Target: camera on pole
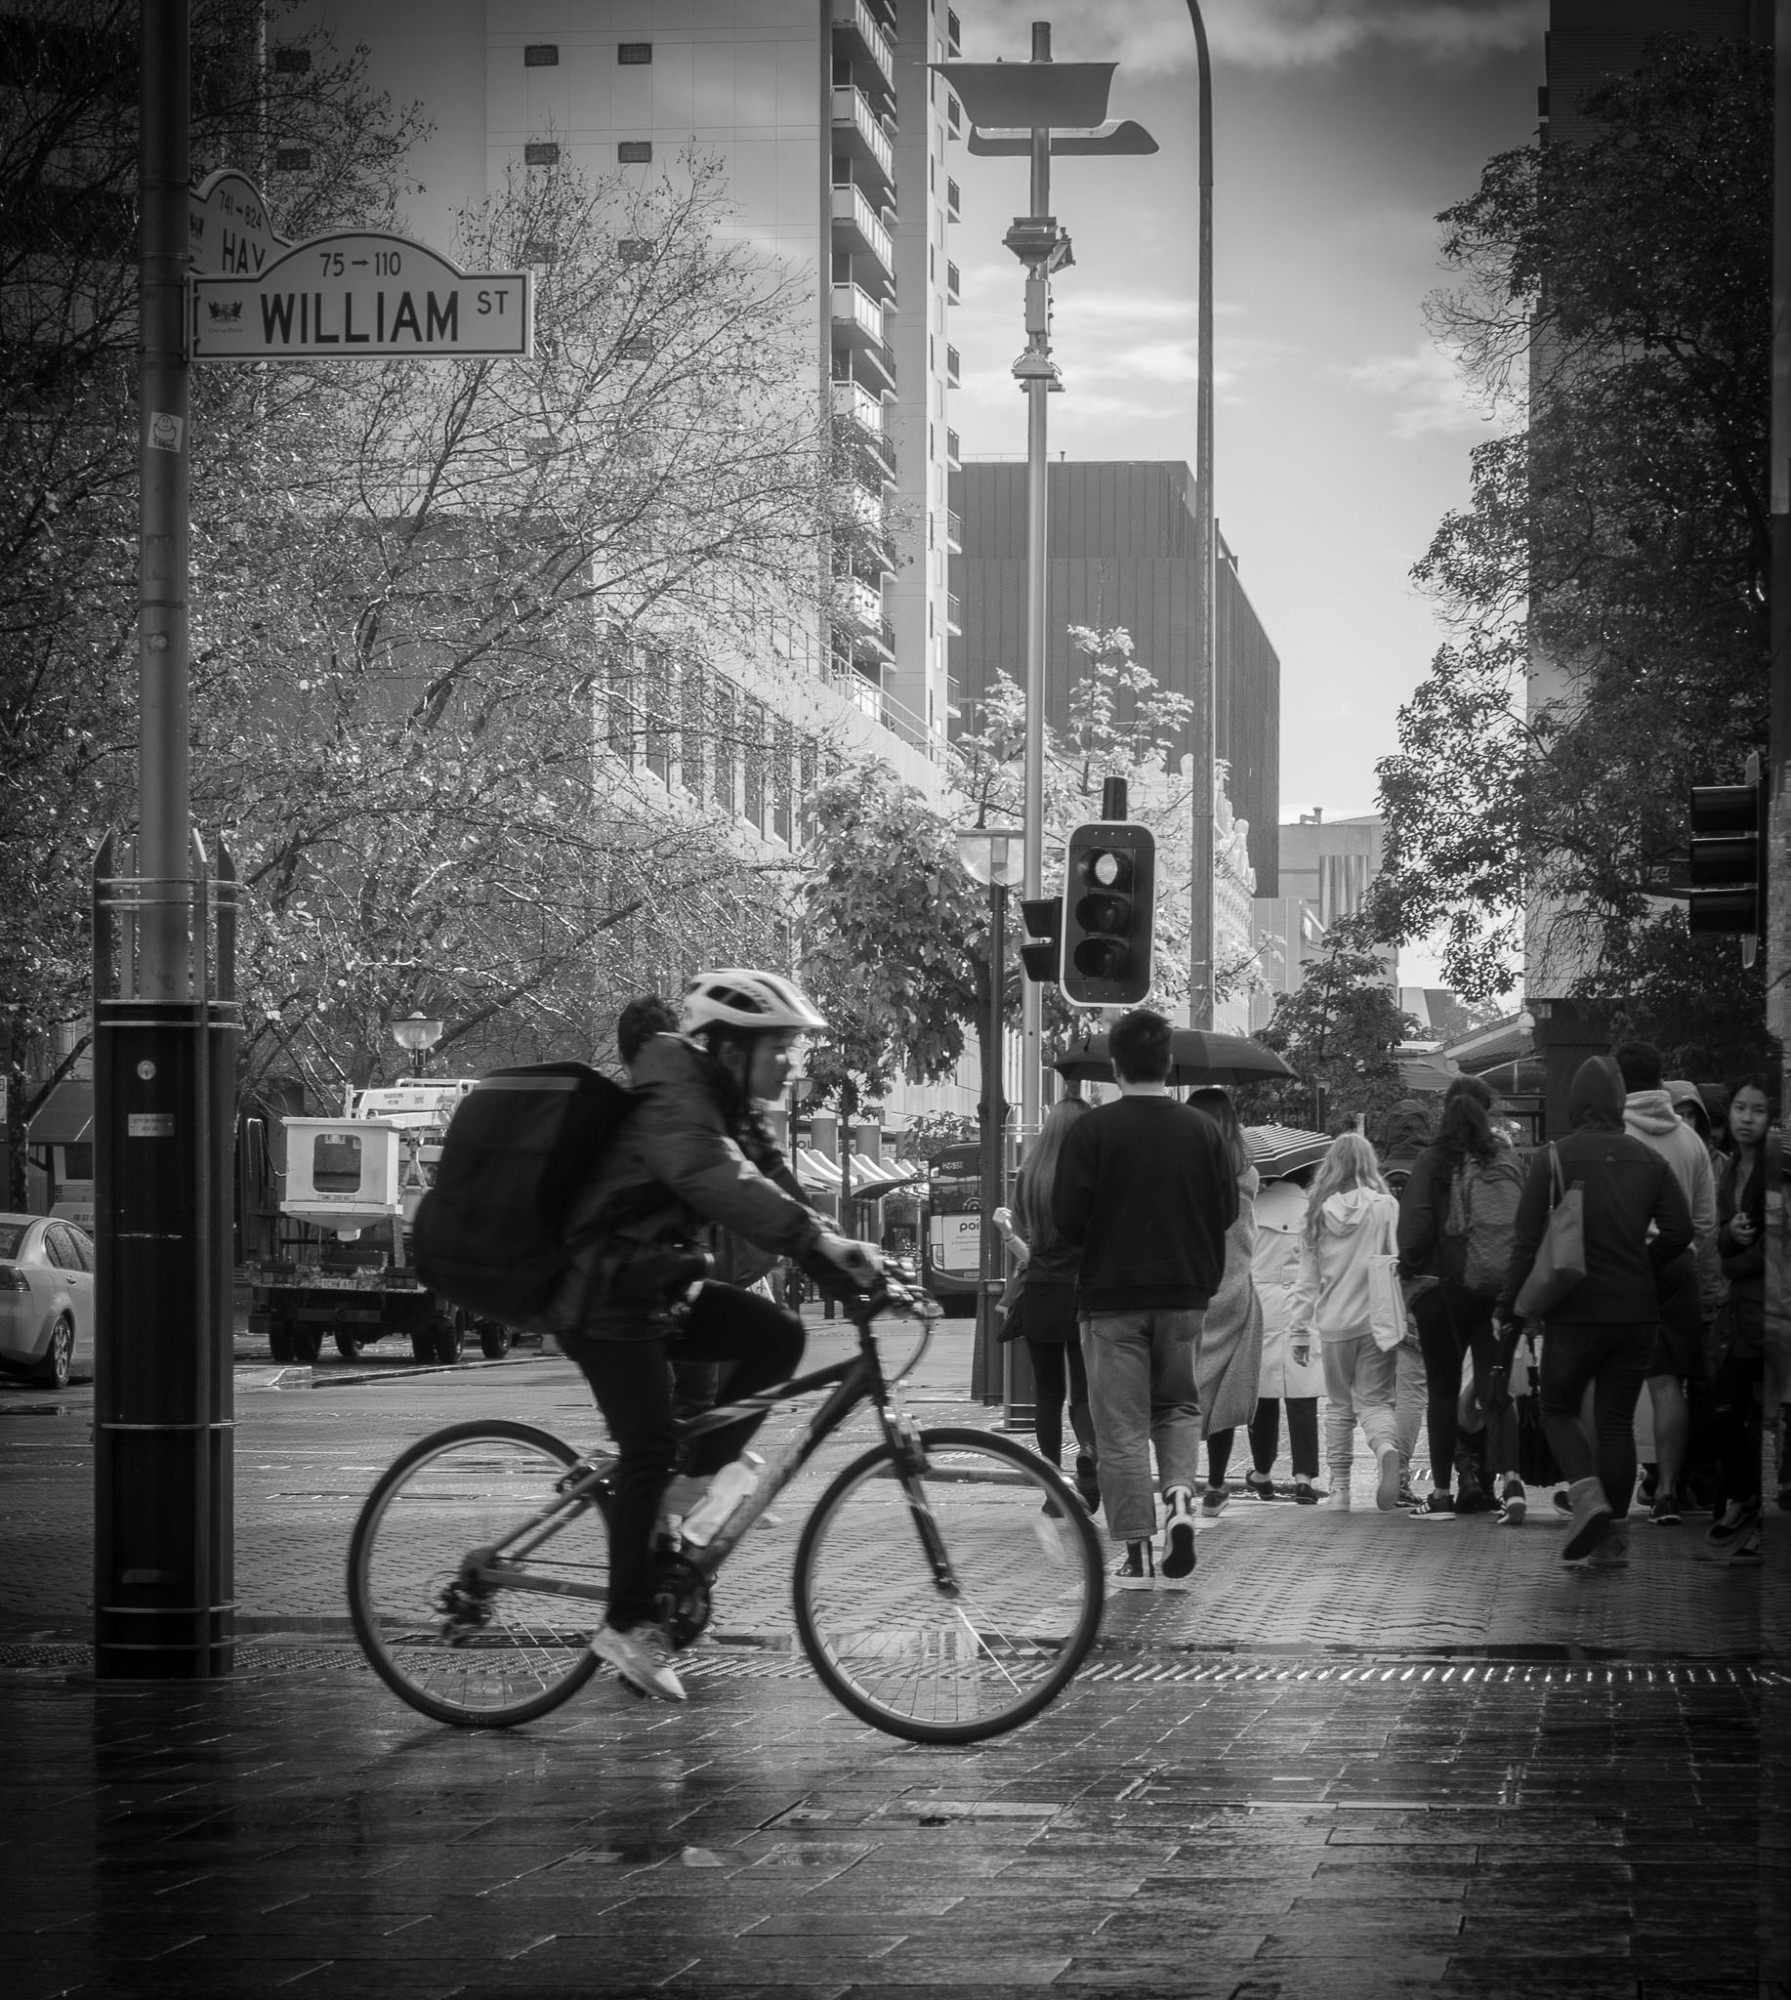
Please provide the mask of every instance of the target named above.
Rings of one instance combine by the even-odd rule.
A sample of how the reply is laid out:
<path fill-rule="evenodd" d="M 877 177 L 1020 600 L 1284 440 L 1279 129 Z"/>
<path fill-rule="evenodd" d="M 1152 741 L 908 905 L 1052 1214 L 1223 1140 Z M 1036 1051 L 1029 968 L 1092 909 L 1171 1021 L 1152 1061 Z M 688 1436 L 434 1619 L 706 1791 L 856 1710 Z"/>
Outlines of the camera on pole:
<path fill-rule="evenodd" d="M 1743 965 L 1751 967 L 1766 928 L 1768 803 L 1761 761 L 1757 753 L 1748 757 L 1746 780 L 1740 785 L 1693 786 L 1690 802 L 1690 882 L 1687 923 L 1694 934 L 1741 934 Z"/>

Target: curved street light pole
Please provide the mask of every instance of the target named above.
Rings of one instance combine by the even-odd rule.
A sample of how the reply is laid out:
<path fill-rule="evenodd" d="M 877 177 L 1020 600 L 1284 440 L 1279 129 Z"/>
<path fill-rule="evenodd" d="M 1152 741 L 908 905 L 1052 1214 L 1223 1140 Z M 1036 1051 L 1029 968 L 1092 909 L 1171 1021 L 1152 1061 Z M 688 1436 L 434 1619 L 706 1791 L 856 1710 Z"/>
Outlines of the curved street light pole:
<path fill-rule="evenodd" d="M 1199 143 L 1196 504 L 1201 582 L 1200 641 L 1193 724 L 1193 816 L 1190 887 L 1191 891 L 1189 1025 L 1204 1029 L 1213 1027 L 1215 1003 L 1215 874 L 1214 789 L 1217 651 L 1216 640 L 1216 546 L 1213 463 L 1213 191 L 1211 64 L 1206 33 L 1198 0 L 1187 0 L 1197 46 Z"/>

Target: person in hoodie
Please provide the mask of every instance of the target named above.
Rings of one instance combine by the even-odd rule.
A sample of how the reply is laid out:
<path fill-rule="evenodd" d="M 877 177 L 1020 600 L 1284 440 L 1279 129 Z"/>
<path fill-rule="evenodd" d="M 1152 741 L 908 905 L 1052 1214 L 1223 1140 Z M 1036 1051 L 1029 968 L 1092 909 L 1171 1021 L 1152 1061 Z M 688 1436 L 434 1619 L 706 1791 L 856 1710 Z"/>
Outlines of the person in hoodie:
<path fill-rule="evenodd" d="M 1396 1373 L 1395 1424 L 1401 1455 L 1400 1506 L 1414 1508 L 1420 1506 L 1410 1484 L 1411 1463 L 1431 1397 L 1429 1351 L 1421 1342 L 1420 1296 L 1413 1301 L 1413 1320 L 1409 1336 L 1395 1349 Z M 1433 1127 L 1431 1110 L 1418 1098 L 1405 1098 L 1394 1105 L 1386 1117 L 1376 1149 L 1382 1179 L 1395 1198 L 1403 1202 L 1409 1179 L 1432 1145 Z"/>
<path fill-rule="evenodd" d="M 1678 1257 L 1660 1265 L 1657 1334 L 1647 1365 L 1657 1472 L 1650 1517 L 1656 1526 L 1679 1526 L 1687 1499 L 1682 1485 L 1691 1426 L 1687 1383 L 1704 1375 L 1703 1329 L 1706 1295 L 1711 1295 L 1717 1219 L 1715 1181 L 1708 1151 L 1696 1132 L 1681 1119 L 1663 1082 L 1661 1054 L 1649 1044 L 1626 1040 L 1611 1052 L 1625 1084 L 1624 1129 L 1667 1160 L 1687 1200 L 1694 1240 Z M 1712 1313 L 1718 1299 L 1708 1298 Z"/>
<path fill-rule="evenodd" d="M 1305 1365 L 1316 1337 L 1323 1359 L 1328 1402 L 1326 1433 L 1331 1509 L 1349 1510 L 1354 1428 L 1359 1421 L 1379 1467 L 1375 1504 L 1385 1512 L 1399 1505 L 1402 1461 L 1395 1426 L 1396 1355 L 1377 1346 L 1370 1326 L 1369 1261 L 1395 1249 L 1398 1204 L 1381 1177 L 1373 1148 L 1361 1134 L 1348 1131 L 1335 1139 L 1320 1165 L 1309 1194 L 1295 1294 L 1291 1350 L 1296 1364 Z"/>
<path fill-rule="evenodd" d="M 1516 1217 L 1512 1258 L 1498 1309 L 1502 1367 L 1508 1370 L 1519 1330 L 1516 1303 L 1545 1234 L 1553 1201 L 1551 1154 L 1558 1155 L 1564 1185 L 1582 1187 L 1586 1275 L 1548 1316 L 1542 1348 L 1540 1393 L 1547 1440 L 1569 1484 L 1570 1517 L 1561 1560 L 1621 1567 L 1628 1559 L 1627 1511 L 1637 1475 L 1633 1419 L 1659 1325 L 1657 1274 L 1691 1248 L 1693 1233 L 1689 1204 L 1676 1173 L 1663 1154 L 1624 1130 L 1624 1076 L 1612 1058 L 1592 1057 L 1577 1070 L 1569 1095 L 1570 1135 L 1532 1159 Z M 1587 1386 L 1592 1388 L 1595 1440 L 1589 1440 L 1579 1417 Z"/>

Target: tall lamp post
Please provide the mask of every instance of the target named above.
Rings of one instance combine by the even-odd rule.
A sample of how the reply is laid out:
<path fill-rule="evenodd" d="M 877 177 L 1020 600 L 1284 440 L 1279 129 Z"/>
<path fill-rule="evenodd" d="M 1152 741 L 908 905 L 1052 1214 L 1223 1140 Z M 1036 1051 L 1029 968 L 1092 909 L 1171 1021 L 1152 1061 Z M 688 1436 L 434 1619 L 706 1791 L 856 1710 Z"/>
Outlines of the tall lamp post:
<path fill-rule="evenodd" d="M 1106 119 L 1114 63 L 1054 63 L 1049 23 L 1033 23 L 1029 63 L 942 62 L 929 65 L 958 93 L 970 122 L 969 150 L 973 155 L 1027 157 L 1030 162 L 1030 214 L 1016 219 L 1004 240 L 1025 268 L 1025 348 L 1012 370 L 1028 398 L 1028 592 L 1023 803 L 1023 895 L 1034 900 L 1043 896 L 1043 792 L 1047 633 L 1047 395 L 1063 387 L 1050 347 L 1050 275 L 1073 262 L 1069 238 L 1050 211 L 1051 156 L 1151 154 L 1158 145 L 1139 124 Z M 1021 1130 L 1024 1135 L 1038 1130 L 1042 1103 L 1041 990 L 1029 980 L 1022 1001 Z"/>
<path fill-rule="evenodd" d="M 1003 1151 L 1007 1108 L 1003 1086 L 1006 905 L 1009 891 L 1022 880 L 1025 836 L 1021 828 L 977 826 L 957 832 L 959 858 L 967 873 L 990 890 L 989 994 L 986 1018 L 980 1027 L 984 1084 L 980 1133 L 980 1184 L 979 1281 L 971 1392 L 984 1401 L 994 1401 L 996 1334 L 994 1309 L 1003 1286 L 1003 1249 L 992 1219 L 1003 1195 Z M 1016 1398 L 1031 1402 L 1031 1378 L 1016 1384 L 1014 1370 L 1026 1364 L 1007 1344 L 1006 1367 L 999 1378 L 1008 1420 L 1012 1420 Z"/>
<path fill-rule="evenodd" d="M 420 1077 L 424 1074 L 426 1053 L 438 1044 L 444 1031 L 444 1021 L 415 1012 L 409 1016 L 391 1022 L 391 1031 L 395 1042 L 411 1055 L 413 1076 Z"/>
<path fill-rule="evenodd" d="M 1197 47 L 1199 150 L 1196 497 L 1201 577 L 1201 629 L 1193 735 L 1195 772 L 1191 861 L 1190 1026 L 1210 1030 L 1215 1013 L 1215 924 L 1214 901 L 1215 845 L 1213 776 L 1216 757 L 1216 588 L 1218 571 L 1214 511 L 1213 432 L 1214 371 L 1212 90 L 1209 46 L 1198 0 L 1187 0 Z"/>

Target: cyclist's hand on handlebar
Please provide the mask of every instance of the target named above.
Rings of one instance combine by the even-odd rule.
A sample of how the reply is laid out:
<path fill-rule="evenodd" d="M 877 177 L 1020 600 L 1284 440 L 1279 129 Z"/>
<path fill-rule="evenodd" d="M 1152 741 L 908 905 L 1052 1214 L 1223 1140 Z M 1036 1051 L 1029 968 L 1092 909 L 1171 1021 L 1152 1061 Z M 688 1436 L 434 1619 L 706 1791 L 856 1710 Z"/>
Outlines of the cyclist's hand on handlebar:
<path fill-rule="evenodd" d="M 882 1269 L 882 1254 L 872 1245 L 823 1231 L 815 1245 L 815 1251 L 862 1288 L 870 1285 Z"/>

